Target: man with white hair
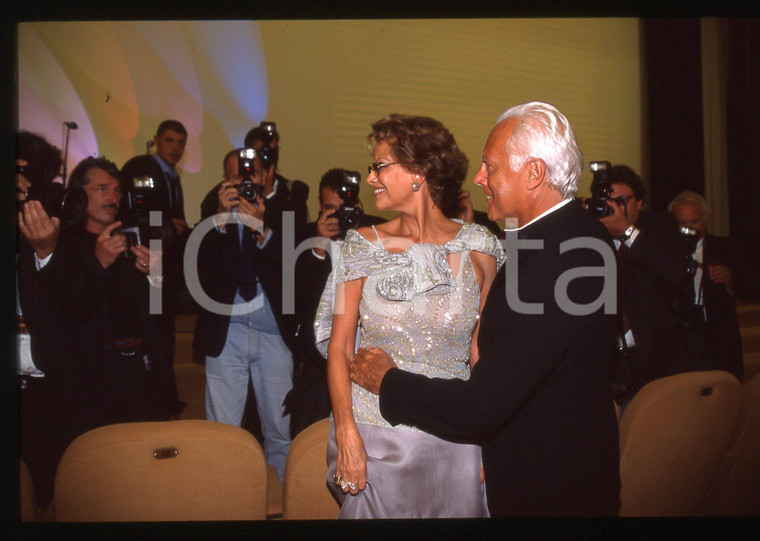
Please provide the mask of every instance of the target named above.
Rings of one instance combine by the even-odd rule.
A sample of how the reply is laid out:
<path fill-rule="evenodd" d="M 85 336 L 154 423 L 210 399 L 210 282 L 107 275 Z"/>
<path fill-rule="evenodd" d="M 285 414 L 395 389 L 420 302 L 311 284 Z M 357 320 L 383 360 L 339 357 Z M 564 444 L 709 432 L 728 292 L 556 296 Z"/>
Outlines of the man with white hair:
<path fill-rule="evenodd" d="M 475 181 L 485 192 L 490 220 L 517 219 L 518 229 L 507 235 L 507 260 L 494 281 L 481 314 L 478 344 L 480 357 L 468 381 L 432 379 L 399 370 L 388 355 L 378 348 L 360 349 L 350 367 L 352 380 L 380 396 L 380 412 L 393 425 L 404 422 L 444 438 L 479 442 L 482 448 L 488 505 L 491 516 L 574 516 L 615 515 L 619 507 L 619 460 L 617 423 L 611 393 L 611 358 L 615 345 L 615 316 L 602 305 L 615 302 L 614 254 L 608 231 L 574 200 L 583 160 L 572 127 L 564 115 L 551 105 L 534 102 L 511 108 L 501 115 L 487 139 Z"/>
<path fill-rule="evenodd" d="M 707 224 L 711 211 L 703 197 L 692 190 L 678 193 L 667 209 L 676 216 L 680 226 L 693 228 L 696 232 L 690 255 L 692 263 L 689 267 L 692 299 L 685 299 L 686 307 L 682 312 L 691 317 L 685 317 L 682 326 L 685 332 L 685 339 L 690 355 L 690 368 L 694 370 L 709 370 L 716 369 L 729 371 L 741 381 L 743 373 L 742 343 L 735 302 L 735 285 L 734 274 L 730 267 L 735 267 L 736 258 L 728 238 L 714 236 L 707 233 Z"/>

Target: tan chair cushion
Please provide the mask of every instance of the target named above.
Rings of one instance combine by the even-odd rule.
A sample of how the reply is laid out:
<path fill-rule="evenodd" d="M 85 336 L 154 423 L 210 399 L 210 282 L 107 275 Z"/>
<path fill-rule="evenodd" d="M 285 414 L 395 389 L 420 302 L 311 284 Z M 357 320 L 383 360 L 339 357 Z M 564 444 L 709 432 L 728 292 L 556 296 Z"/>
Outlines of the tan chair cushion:
<path fill-rule="evenodd" d="M 326 452 L 329 429 L 329 419 L 323 419 L 306 428 L 291 443 L 286 462 L 283 491 L 283 519 L 334 519 L 338 517 L 339 507 L 326 484 L 327 465 Z"/>
<path fill-rule="evenodd" d="M 20 517 L 21 521 L 26 522 L 30 522 L 38 520 L 38 512 L 35 491 L 30 471 L 24 461 L 19 458 L 19 483 Z"/>
<path fill-rule="evenodd" d="M 105 426 L 83 434 L 70 444 L 60 462 L 56 475 L 54 499 L 56 521 L 176 521 L 199 520 L 245 520 L 266 519 L 266 467 L 261 447 L 250 433 L 232 425 L 201 420 L 185 420 L 172 422 L 134 423 Z M 171 458 L 155 458 L 153 453 Z"/>
<path fill-rule="evenodd" d="M 719 490 L 717 500 L 711 510 L 716 515 L 760 516 L 760 374 L 756 374 L 743 388 L 742 410 L 730 450 L 730 468 L 725 481 Z"/>
<path fill-rule="evenodd" d="M 281 518 L 283 506 L 283 493 L 282 484 L 275 468 L 273 465 L 267 465 L 267 516 L 271 518 Z"/>
<path fill-rule="evenodd" d="M 741 386 L 734 376 L 721 370 L 678 374 L 650 382 L 637 394 L 623 414 L 620 423 L 621 455 L 621 516 L 690 516 L 703 514 L 705 499 L 727 453 L 739 416 L 741 405 Z"/>

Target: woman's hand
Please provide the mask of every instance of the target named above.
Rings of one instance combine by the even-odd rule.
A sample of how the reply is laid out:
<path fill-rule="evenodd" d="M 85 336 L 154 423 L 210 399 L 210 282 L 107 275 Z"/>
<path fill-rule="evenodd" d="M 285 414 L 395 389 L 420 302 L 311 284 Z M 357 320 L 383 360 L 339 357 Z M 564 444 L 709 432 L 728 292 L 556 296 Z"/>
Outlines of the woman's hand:
<path fill-rule="evenodd" d="M 367 457 L 365 445 L 355 425 L 339 432 L 336 426 L 337 459 L 335 481 L 341 488 L 344 493 L 350 492 L 353 496 L 366 488 L 367 464 Z"/>

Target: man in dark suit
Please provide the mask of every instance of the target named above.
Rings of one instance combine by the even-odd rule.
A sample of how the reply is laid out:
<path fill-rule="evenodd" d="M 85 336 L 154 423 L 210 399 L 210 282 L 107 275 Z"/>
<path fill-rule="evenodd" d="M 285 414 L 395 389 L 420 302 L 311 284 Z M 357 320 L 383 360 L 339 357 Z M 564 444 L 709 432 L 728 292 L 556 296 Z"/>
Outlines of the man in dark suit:
<path fill-rule="evenodd" d="M 492 284 L 481 315 L 478 338 L 479 358 L 468 381 L 433 379 L 399 370 L 380 349 L 359 350 L 350 367 L 352 380 L 373 392 L 379 392 L 381 413 L 392 424 L 406 423 L 442 437 L 479 442 L 482 448 L 488 505 L 492 516 L 558 516 L 615 515 L 619 505 L 619 470 L 618 431 L 610 388 L 610 357 L 614 348 L 615 322 L 607 304 L 614 304 L 614 254 L 605 229 L 573 200 L 581 170 L 582 158 L 570 122 L 552 105 L 534 102 L 506 110 L 489 136 L 475 181 L 486 192 L 489 219 L 502 221 L 509 217 L 517 218 L 518 230 L 506 237 L 507 261 Z"/>
<path fill-rule="evenodd" d="M 692 252 L 689 256 L 695 262 L 689 267 L 690 275 L 688 281 L 690 297 L 684 301 L 690 309 L 686 312 L 691 315 L 683 324 L 686 342 L 690 355 L 691 370 L 724 370 L 733 374 L 741 381 L 743 374 L 742 343 L 736 310 L 734 272 L 736 261 L 735 251 L 728 238 L 714 236 L 706 233 L 710 210 L 703 196 L 691 191 L 686 191 L 678 194 L 670 204 L 669 209 L 676 217 L 680 226 L 694 228 L 697 232 Z"/>
<path fill-rule="evenodd" d="M 622 309 L 619 323 L 621 327 L 621 355 L 616 356 L 615 390 L 616 398 L 623 409 L 641 387 L 650 381 L 684 371 L 687 365 L 686 346 L 679 332 L 680 319 L 676 308 L 679 294 L 685 280 L 687 255 L 675 218 L 670 214 L 642 210 L 646 190 L 641 179 L 629 166 L 615 165 L 610 168 L 606 184 L 609 189 L 607 203 L 612 210 L 611 214 L 600 219 L 612 236 L 621 265 L 620 278 Z M 600 197 L 602 185 L 592 184 L 592 195 Z"/>
<path fill-rule="evenodd" d="M 319 186 L 320 213 L 317 221 L 306 225 L 304 238 L 318 240 L 321 244 L 302 253 L 297 259 L 295 275 L 295 308 L 297 324 L 296 341 L 297 348 L 294 357 L 294 385 L 286 400 L 291 420 L 291 437 L 295 437 L 300 431 L 317 421 L 329 416 L 331 409 L 326 377 L 326 361 L 316 349 L 313 325 L 320 298 L 333 265 L 329 248 L 334 240 L 336 250 L 348 229 L 373 225 L 385 222 L 383 218 L 363 213 L 358 199 L 361 177 L 359 173 L 337 168 L 328 170 L 322 177 Z M 345 201 L 342 194 L 351 193 L 352 201 Z"/>
<path fill-rule="evenodd" d="M 175 318 L 179 308 L 179 300 L 185 288 L 184 284 L 182 264 L 185 243 L 189 234 L 189 228 L 185 217 L 183 193 L 177 166 L 183 157 L 187 139 L 187 130 L 178 120 L 164 120 L 159 125 L 152 142 L 156 153 L 136 156 L 128 160 L 121 169 L 120 182 L 125 196 L 119 218 L 129 225 L 136 221 L 149 224 L 149 211 L 160 211 L 162 215 L 162 228 L 163 274 L 165 278 L 163 286 L 160 325 L 167 356 L 172 364 L 169 387 L 163 391 L 172 404 L 172 414 L 177 417 L 184 406 L 179 400 L 173 368 L 175 352 Z"/>
<path fill-rule="evenodd" d="M 198 282 L 194 284 L 191 276 L 188 287 L 200 306 L 194 337 L 194 348 L 205 356 L 207 384 L 206 391 L 206 419 L 241 426 L 250 380 L 254 388 L 264 441 L 264 450 L 267 462 L 274 465 L 281 479 L 290 442 L 289 419 L 282 406 L 285 396 L 292 387 L 292 357 L 293 317 L 282 313 L 282 233 L 278 214 L 272 215 L 266 199 L 258 189 L 263 186 L 264 169 L 258 152 L 252 161 L 253 169 L 244 173 L 255 188 L 249 195 L 238 192 L 245 179 L 239 167 L 239 148 L 226 154 L 223 162 L 224 178 L 216 193 L 217 209 L 196 227 L 187 249 L 197 250 Z"/>

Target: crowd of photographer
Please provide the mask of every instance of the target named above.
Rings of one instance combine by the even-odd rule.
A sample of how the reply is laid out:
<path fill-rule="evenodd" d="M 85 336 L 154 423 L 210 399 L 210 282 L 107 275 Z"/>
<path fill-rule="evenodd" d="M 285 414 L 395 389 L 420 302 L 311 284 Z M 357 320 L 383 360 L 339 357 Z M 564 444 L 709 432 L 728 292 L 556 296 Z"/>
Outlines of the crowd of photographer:
<path fill-rule="evenodd" d="M 66 188 L 53 181 L 62 165 L 60 151 L 35 134 L 18 133 L 18 270 L 19 366 L 21 454 L 32 472 L 40 505 L 50 502 L 55 468 L 66 446 L 80 433 L 109 423 L 176 419 L 182 411 L 174 374 L 174 322 L 181 296 L 193 289 L 183 271 L 183 258 L 193 231 L 185 220 L 182 189 L 176 169 L 184 151 L 188 131 L 176 120 L 160 124 L 152 143 L 157 152 L 132 158 L 120 169 L 106 158 L 86 158 L 73 170 Z M 315 347 L 313 323 L 319 300 L 346 230 L 385 221 L 364 213 L 359 198 L 361 174 L 338 168 L 325 172 L 319 184 L 319 217 L 308 224 L 308 184 L 278 174 L 279 135 L 273 122 L 263 122 L 246 135 L 243 148 L 231 149 L 222 160 L 222 181 L 210 190 L 201 204 L 201 224 L 210 224 L 197 247 L 198 285 L 208 302 L 199 302 L 193 346 L 206 369 L 206 418 L 261 431 L 266 459 L 282 478 L 289 442 L 306 426 L 331 414 L 325 360 Z M 608 229 L 618 255 L 619 350 L 612 362 L 614 374 L 613 394 L 622 411 L 637 391 L 650 380 L 684 371 L 720 368 L 742 376 L 741 346 L 734 301 L 736 262 L 728 243 L 706 234 L 707 206 L 698 194 L 681 194 L 671 203 L 672 214 L 642 211 L 645 194 L 642 179 L 627 166 L 592 161 L 592 196 L 582 202 Z M 498 233 L 500 227 L 474 208 L 464 190 L 446 215 L 480 223 Z M 308 238 L 310 245 L 295 258 L 293 311 L 283 297 L 284 255 Z"/>
<path fill-rule="evenodd" d="M 122 198 L 118 167 L 104 158 L 86 157 L 72 172 L 67 190 L 62 193 L 51 183 L 58 169 L 39 175 L 30 165 L 38 156 L 19 153 L 17 184 L 19 188 L 18 311 L 20 320 L 29 332 L 28 346 L 20 340 L 19 367 L 21 453 L 32 473 L 40 505 L 46 505 L 51 496 L 56 464 L 69 441 L 91 428 L 114 423 L 170 419 L 171 405 L 166 390 L 171 384 L 170 363 L 157 317 L 149 309 L 152 296 L 162 288 L 163 275 L 158 274 L 162 255 L 141 244 L 128 244 L 128 236 L 116 232 L 122 224 L 117 218 Z M 60 152 L 35 135 L 20 133 L 19 148 L 24 148 L 24 139 L 31 138 L 42 152 L 60 156 Z M 28 199 L 33 189 L 41 199 Z"/>
<path fill-rule="evenodd" d="M 742 352 L 734 296 L 732 274 L 726 262 L 743 274 L 736 252 L 728 247 L 726 238 L 708 241 L 716 248 L 707 252 L 712 259 L 704 259 L 703 250 L 707 213 L 705 200 L 693 192 L 679 194 L 670 205 L 669 213 L 642 210 L 645 197 L 645 187 L 640 177 L 629 166 L 592 161 L 590 167 L 594 175 L 591 187 L 592 197 L 583 201 L 588 211 L 597 216 L 610 232 L 617 252 L 618 276 L 618 351 L 614 360 L 613 392 L 621 413 L 639 389 L 652 380 L 681 372 L 717 369 L 729 371 L 742 380 Z M 710 268 L 704 266 L 704 261 L 711 261 Z"/>

